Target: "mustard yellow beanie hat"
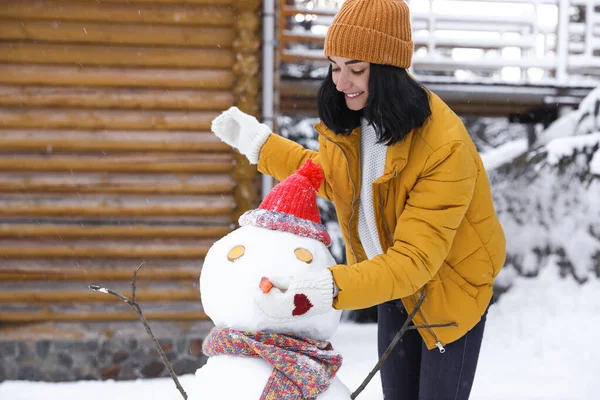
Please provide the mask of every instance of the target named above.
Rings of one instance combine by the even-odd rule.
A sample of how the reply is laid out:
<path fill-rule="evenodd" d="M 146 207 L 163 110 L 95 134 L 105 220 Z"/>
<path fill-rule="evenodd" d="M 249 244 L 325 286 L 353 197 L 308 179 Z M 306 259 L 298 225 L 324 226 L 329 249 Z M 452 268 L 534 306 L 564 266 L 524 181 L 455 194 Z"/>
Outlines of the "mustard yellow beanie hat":
<path fill-rule="evenodd" d="M 376 64 L 391 65 L 403 68 L 410 68 L 413 50 L 409 8 L 404 0 L 346 0 L 337 14 L 328 30 L 325 40 L 324 51 L 326 57 L 333 56 L 355 59 Z"/>

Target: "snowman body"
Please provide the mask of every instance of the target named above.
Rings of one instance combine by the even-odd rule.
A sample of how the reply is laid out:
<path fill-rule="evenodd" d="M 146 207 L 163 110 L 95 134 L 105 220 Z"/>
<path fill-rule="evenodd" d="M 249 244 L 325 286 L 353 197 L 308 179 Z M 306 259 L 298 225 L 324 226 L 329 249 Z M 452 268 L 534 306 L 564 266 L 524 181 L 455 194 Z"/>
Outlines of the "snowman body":
<path fill-rule="evenodd" d="M 341 312 L 333 309 L 315 314 L 303 310 L 298 313 L 298 304 L 285 302 L 278 306 L 277 315 L 269 315 L 256 299 L 265 294 L 258 286 L 263 278 L 296 276 L 311 270 L 324 269 L 336 264 L 326 246 L 318 240 L 281 231 L 277 231 L 255 226 L 243 226 L 217 241 L 210 249 L 205 259 L 200 280 L 200 289 L 204 310 L 214 323 L 216 328 L 255 332 L 266 332 L 324 341 L 331 337 L 339 325 Z M 190 400 L 234 399 L 239 400 L 259 400 L 274 368 L 268 361 L 257 357 L 247 357 L 223 354 L 209 357 L 207 363 L 196 372 L 195 387 L 190 392 Z M 326 391 L 317 396 L 318 400 L 350 400 L 350 390 L 335 376 Z"/>

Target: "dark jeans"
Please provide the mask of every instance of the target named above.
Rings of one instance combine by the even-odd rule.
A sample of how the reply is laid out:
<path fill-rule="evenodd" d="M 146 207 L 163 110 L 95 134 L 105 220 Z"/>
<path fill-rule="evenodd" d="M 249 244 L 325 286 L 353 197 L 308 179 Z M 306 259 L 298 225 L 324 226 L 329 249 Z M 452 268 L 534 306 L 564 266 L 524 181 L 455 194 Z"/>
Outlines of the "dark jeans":
<path fill-rule="evenodd" d="M 487 312 L 478 324 L 464 336 L 460 339 L 445 346 L 446 351 L 442 354 L 438 349 L 428 350 L 417 330 L 410 330 L 405 333 L 383 365 L 380 371 L 384 396 L 384 400 L 468 400 L 476 371 Z M 400 300 L 378 305 L 378 348 L 380 357 L 408 317 L 407 313 Z"/>

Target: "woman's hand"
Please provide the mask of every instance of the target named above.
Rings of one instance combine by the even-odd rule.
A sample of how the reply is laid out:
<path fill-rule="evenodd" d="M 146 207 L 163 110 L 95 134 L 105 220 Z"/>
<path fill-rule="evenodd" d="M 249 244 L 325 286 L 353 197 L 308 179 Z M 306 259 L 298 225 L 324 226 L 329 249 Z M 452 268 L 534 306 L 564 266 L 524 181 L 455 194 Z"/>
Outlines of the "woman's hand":
<path fill-rule="evenodd" d="M 312 316 L 322 314 L 332 310 L 335 286 L 332 275 L 329 268 L 305 274 L 286 278 L 276 277 L 266 277 L 262 279 L 270 281 L 268 285 L 264 285 L 264 281 L 261 282 L 262 291 L 257 293 L 255 301 L 263 313 L 269 317 L 283 320 L 303 316 Z"/>
<path fill-rule="evenodd" d="M 267 125 L 259 123 L 256 118 L 241 111 L 236 107 L 232 107 L 222 113 L 212 121 L 211 131 L 224 142 L 235 148 L 242 154 L 246 156 L 251 164 L 257 164 L 261 148 L 271 134 L 271 130 Z"/>

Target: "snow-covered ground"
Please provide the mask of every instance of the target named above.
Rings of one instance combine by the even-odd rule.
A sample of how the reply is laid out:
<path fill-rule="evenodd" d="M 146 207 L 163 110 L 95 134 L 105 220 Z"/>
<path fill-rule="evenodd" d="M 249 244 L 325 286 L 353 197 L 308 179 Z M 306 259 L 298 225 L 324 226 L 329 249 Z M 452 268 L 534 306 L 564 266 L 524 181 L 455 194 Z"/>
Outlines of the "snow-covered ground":
<path fill-rule="evenodd" d="M 598 343 L 600 327 L 600 280 L 591 280 L 580 286 L 570 278 L 560 280 L 557 267 L 550 263 L 536 279 L 516 277 L 511 289 L 490 309 L 479 367 L 471 399 L 476 400 L 596 400 L 600 398 L 600 347 Z M 5 400 L 117 400 L 146 399 L 177 400 L 181 398 L 170 379 L 159 379 L 118 382 L 110 381 L 94 381 L 55 384 L 11 381 L 0 383 L 0 399 Z M 356 389 L 376 362 L 376 326 L 372 324 L 363 325 L 344 323 L 331 341 L 346 359 L 338 375 L 352 390 Z M 378 374 L 357 399 L 362 400 L 382 399 Z M 183 387 L 192 392 L 194 375 L 185 375 L 181 380 Z M 223 384 L 243 384 L 243 377 L 226 377 Z"/>

